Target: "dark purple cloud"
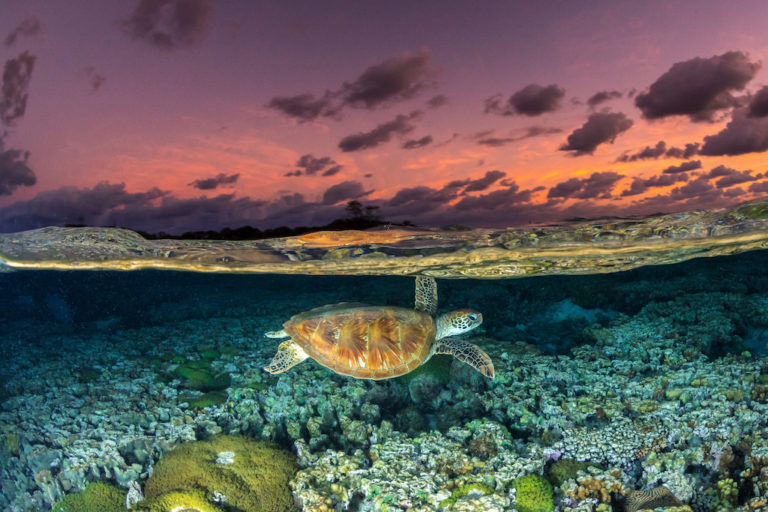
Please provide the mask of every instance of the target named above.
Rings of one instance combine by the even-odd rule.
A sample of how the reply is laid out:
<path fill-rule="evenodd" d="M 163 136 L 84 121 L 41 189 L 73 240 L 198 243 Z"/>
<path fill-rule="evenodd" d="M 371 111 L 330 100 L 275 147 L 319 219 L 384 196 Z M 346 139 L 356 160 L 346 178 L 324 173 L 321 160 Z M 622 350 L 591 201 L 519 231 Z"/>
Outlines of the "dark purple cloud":
<path fill-rule="evenodd" d="M 519 140 L 513 137 L 485 137 L 477 141 L 478 144 L 487 146 L 492 147 L 500 147 L 514 142 Z"/>
<path fill-rule="evenodd" d="M 320 98 L 316 98 L 313 94 L 308 93 L 285 97 L 275 97 L 271 99 L 267 106 L 281 112 L 285 115 L 293 118 L 301 123 L 312 121 L 320 117 L 332 117 L 338 115 L 339 109 L 333 102 L 331 92 L 326 92 L 324 96 Z"/>
<path fill-rule="evenodd" d="M 768 193 L 768 180 L 762 181 L 757 183 L 753 183 L 749 186 L 748 191 L 752 193 Z"/>
<path fill-rule="evenodd" d="M 749 116 L 760 118 L 768 116 L 768 86 L 763 86 L 754 96 L 749 105 Z"/>
<path fill-rule="evenodd" d="M 735 169 L 727 167 L 723 165 L 719 165 L 706 174 L 706 177 L 710 179 L 719 178 L 715 183 L 716 188 L 721 189 L 726 188 L 731 186 L 748 182 L 756 181 L 762 178 L 763 174 L 759 173 L 754 176 L 752 170 L 739 171 Z"/>
<path fill-rule="evenodd" d="M 29 37 L 37 35 L 42 30 L 42 26 L 38 18 L 34 16 L 29 16 L 21 21 L 6 37 L 4 41 L 5 45 L 9 46 L 13 45 L 20 36 L 24 36 Z"/>
<path fill-rule="evenodd" d="M 433 138 L 430 134 L 419 139 L 413 139 L 405 141 L 402 145 L 402 149 L 415 149 L 423 147 L 428 145 L 433 142 Z"/>
<path fill-rule="evenodd" d="M 342 100 L 344 104 L 353 108 L 372 109 L 388 102 L 409 99 L 413 97 L 427 86 L 426 77 L 428 73 L 430 56 L 428 51 L 423 50 L 415 54 L 406 53 L 400 56 L 388 59 L 383 62 L 368 68 L 353 82 L 344 84 L 341 90 Z"/>
<path fill-rule="evenodd" d="M 532 126 L 527 128 L 523 134 L 515 136 L 503 137 L 490 136 L 494 133 L 494 130 L 487 130 L 479 132 L 473 135 L 473 138 L 477 140 L 477 144 L 493 147 L 500 147 L 518 141 L 529 138 L 558 133 L 562 133 L 561 129 L 552 127 Z"/>
<path fill-rule="evenodd" d="M 323 157 L 317 158 L 310 154 L 306 154 L 301 156 L 295 165 L 300 168 L 294 175 L 299 175 L 303 174 L 308 175 L 313 175 L 321 171 L 323 176 L 330 176 L 339 172 L 343 166 L 337 164 L 335 160 L 330 157 Z"/>
<path fill-rule="evenodd" d="M 330 187 L 323 193 L 322 204 L 329 205 L 336 204 L 343 201 L 353 200 L 371 194 L 374 190 L 365 191 L 362 184 L 356 181 L 345 181 Z"/>
<path fill-rule="evenodd" d="M 611 197 L 610 192 L 618 181 L 624 177 L 624 176 L 612 171 L 594 172 L 589 178 L 572 178 L 560 183 L 549 189 L 547 197 L 551 199 L 567 199 L 571 198 L 584 199 L 602 199 Z"/>
<path fill-rule="evenodd" d="M 544 86 L 532 83 L 513 93 L 504 103 L 500 95 L 493 96 L 485 100 L 485 112 L 505 116 L 515 115 L 536 116 L 557 110 L 560 106 L 560 102 L 565 94 L 565 90 L 555 84 Z"/>
<path fill-rule="evenodd" d="M 220 186 L 233 185 L 238 180 L 240 175 L 239 173 L 228 175 L 220 173 L 214 177 L 195 180 L 188 185 L 201 190 L 211 190 Z"/>
<path fill-rule="evenodd" d="M 651 146 L 647 146 L 641 150 L 633 154 L 625 154 L 619 157 L 616 161 L 626 162 L 630 162 L 647 159 L 657 159 L 665 154 L 667 150 L 666 142 L 662 141 L 658 141 L 656 145 L 652 147 Z"/>
<path fill-rule="evenodd" d="M 82 72 L 86 79 L 87 79 L 92 90 L 95 91 L 99 90 L 100 88 L 106 80 L 104 76 L 96 71 L 96 69 L 92 66 L 86 66 Z"/>
<path fill-rule="evenodd" d="M 380 125 L 368 132 L 362 132 L 344 137 L 337 146 L 344 152 L 349 152 L 372 148 L 376 147 L 390 140 L 395 135 L 404 135 L 410 132 L 415 128 L 412 121 L 421 117 L 421 111 L 415 111 L 407 115 L 398 115 L 394 120 Z"/>
<path fill-rule="evenodd" d="M 473 210 L 477 209 L 486 210 L 494 210 L 498 208 L 507 208 L 511 206 L 527 203 L 531 200 L 532 190 L 520 190 L 518 185 L 512 180 L 505 188 L 477 196 L 467 196 L 461 199 L 455 206 L 457 210 Z"/>
<path fill-rule="evenodd" d="M 598 145 L 607 142 L 612 143 L 619 134 L 629 129 L 634 123 L 623 113 L 600 112 L 591 114 L 585 124 L 575 130 L 568 136 L 566 144 L 562 145 L 559 149 L 563 151 L 572 151 L 574 156 L 593 154 Z"/>
<path fill-rule="evenodd" d="M 33 186 L 36 182 L 36 177 L 33 171 L 27 164 L 29 153 L 13 149 L 4 149 L 3 141 L 0 137 L 0 196 L 5 195 L 11 195 L 19 186 Z"/>
<path fill-rule="evenodd" d="M 128 19 L 121 21 L 122 27 L 128 35 L 134 39 L 143 40 L 158 48 L 165 50 L 170 50 L 182 45 L 190 45 L 201 39 L 209 27 L 212 12 L 210 0 L 141 0 Z"/>
<path fill-rule="evenodd" d="M 666 168 L 661 172 L 664 174 L 674 174 L 683 173 L 702 168 L 701 160 L 696 160 L 694 161 L 690 161 L 684 162 L 679 165 L 675 166 L 670 166 Z"/>
<path fill-rule="evenodd" d="M 731 51 L 726 53 L 708 58 L 696 58 L 676 63 L 650 86 L 648 92 L 636 95 L 635 103 L 646 119 L 656 119 L 676 115 L 687 115 L 692 121 L 713 121 L 717 111 L 737 105 L 737 101 L 731 92 L 742 90 L 761 68 L 758 62 L 750 62 L 748 56 L 739 51 Z"/>
<path fill-rule="evenodd" d="M 463 193 L 465 194 L 469 192 L 482 191 L 488 188 L 497 181 L 506 176 L 505 172 L 498 170 L 487 171 L 482 178 L 471 180 L 466 184 L 466 188 L 464 188 Z"/>
<path fill-rule="evenodd" d="M 442 94 L 440 94 L 430 98 L 427 102 L 427 107 L 432 109 L 436 109 L 441 107 L 449 103 L 449 100 L 447 96 Z"/>
<path fill-rule="evenodd" d="M 669 195 L 670 199 L 677 201 L 682 201 L 690 199 L 694 197 L 708 196 L 714 198 L 719 196 L 720 194 L 709 181 L 709 178 L 705 176 L 700 176 L 683 186 L 674 188 Z"/>
<path fill-rule="evenodd" d="M 429 51 L 423 50 L 415 54 L 408 53 L 388 59 L 367 69 L 355 80 L 349 83 L 344 83 L 338 90 L 325 92 L 322 97 L 317 97 L 310 92 L 292 96 L 271 98 L 267 106 L 301 122 L 311 121 L 321 117 L 338 117 L 344 107 L 372 110 L 380 106 L 411 98 L 430 86 Z M 436 108 L 445 103 L 446 99 L 442 94 L 429 99 L 428 105 L 432 108 Z"/>
<path fill-rule="evenodd" d="M 745 107 L 734 110 L 731 120 L 724 129 L 716 134 L 704 137 L 704 141 L 699 154 L 711 156 L 736 155 L 754 152 L 762 152 L 768 150 L 768 117 L 757 118 L 750 117 Z"/>
<path fill-rule="evenodd" d="M 622 97 L 622 93 L 613 89 L 612 91 L 600 91 L 596 93 L 587 100 L 587 103 L 590 108 L 593 108 L 602 103 L 615 99 Z"/>
<path fill-rule="evenodd" d="M 623 191 L 620 196 L 624 197 L 641 194 L 646 192 L 650 188 L 669 186 L 681 181 L 683 182 L 688 181 L 688 175 L 684 174 L 661 174 L 647 179 L 635 178 L 634 177 L 629 189 Z"/>
<path fill-rule="evenodd" d="M 674 158 L 678 158 L 687 159 L 693 156 L 700 154 L 700 143 L 686 143 L 685 148 L 671 147 L 666 151 L 666 156 Z"/>
<path fill-rule="evenodd" d="M 2 96 L 0 96 L 0 121 L 7 126 L 13 125 L 17 119 L 23 116 L 25 112 L 28 98 L 28 90 L 35 63 L 35 57 L 23 51 L 17 58 L 10 59 L 5 62 L 3 73 L 2 88 Z"/>
<path fill-rule="evenodd" d="M 146 192 L 136 193 L 126 192 L 124 183 L 115 184 L 100 182 L 93 187 L 80 189 L 70 186 L 42 192 L 30 200 L 17 202 L 0 209 L 0 225 L 4 231 L 12 231 L 30 229 L 50 225 L 62 225 L 68 223 L 84 223 L 94 225 L 114 225 L 111 214 L 131 206 L 148 206 L 153 200 L 166 196 L 168 192 L 153 188 Z"/>

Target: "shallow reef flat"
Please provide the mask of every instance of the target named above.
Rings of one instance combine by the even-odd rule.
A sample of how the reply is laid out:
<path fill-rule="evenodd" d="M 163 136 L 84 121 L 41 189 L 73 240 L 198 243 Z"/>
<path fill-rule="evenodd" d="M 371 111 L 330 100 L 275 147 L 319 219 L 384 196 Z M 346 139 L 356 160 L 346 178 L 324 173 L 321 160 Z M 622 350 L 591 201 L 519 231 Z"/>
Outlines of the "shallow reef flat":
<path fill-rule="evenodd" d="M 440 355 L 404 378 L 376 382 L 348 379 L 308 361 L 274 377 L 262 371 L 278 344 L 262 336 L 295 313 L 319 304 L 355 299 L 376 303 L 412 305 L 412 278 L 213 276 L 161 273 L 60 273 L 6 274 L 1 278 L 15 296 L 2 298 L 0 441 L 0 509 L 9 511 L 82 510 L 83 503 L 99 503 L 100 510 L 125 510 L 126 501 L 136 510 L 265 510 L 560 511 L 663 510 L 726 511 L 766 509 L 768 488 L 768 254 L 755 252 L 734 257 L 712 258 L 606 276 L 547 277 L 504 281 L 440 281 L 443 311 L 463 304 L 483 311 L 485 324 L 466 336 L 493 357 L 497 378 L 489 381 L 463 363 Z M 91 298 L 81 298 L 85 283 Z"/>
<path fill-rule="evenodd" d="M 579 219 L 559 224 L 500 229 L 472 229 L 465 227 L 380 229 L 368 231 L 325 231 L 290 237 L 248 241 L 146 239 L 136 232 L 119 228 L 51 227 L 18 233 L 0 234 L 0 270 L 25 269 L 76 269 L 129 270 L 152 268 L 221 273 L 259 273 L 334 275 L 430 275 L 436 277 L 490 279 L 522 277 L 534 275 L 589 274 L 621 271 L 648 265 L 676 263 L 697 257 L 733 254 L 768 247 L 768 201 L 762 199 L 727 208 L 633 218 Z"/>

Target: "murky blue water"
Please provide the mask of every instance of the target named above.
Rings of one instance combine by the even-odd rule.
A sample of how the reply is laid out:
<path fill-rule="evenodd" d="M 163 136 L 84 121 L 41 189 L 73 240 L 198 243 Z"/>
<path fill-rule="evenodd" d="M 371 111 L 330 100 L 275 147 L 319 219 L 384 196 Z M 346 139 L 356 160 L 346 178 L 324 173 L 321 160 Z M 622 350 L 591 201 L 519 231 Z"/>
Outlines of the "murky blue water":
<path fill-rule="evenodd" d="M 538 277 L 497 281 L 439 280 L 439 312 L 470 306 L 484 314 L 484 324 L 462 338 L 483 348 L 493 359 L 497 375 L 493 382 L 448 356 L 437 356 L 410 376 L 384 381 L 360 381 L 341 376 L 309 360 L 275 377 L 263 371 L 280 343 L 263 335 L 295 314 L 320 305 L 346 301 L 413 307 L 413 278 L 222 275 L 153 271 L 20 271 L 0 274 L 0 465 L 2 510 L 73 510 L 88 502 L 91 511 L 127 501 L 137 510 L 246 510 L 262 496 L 282 493 L 285 499 L 268 506 L 312 510 L 595 510 L 637 510 L 640 506 L 688 504 L 693 510 L 732 510 L 763 505 L 768 489 L 768 251 L 755 251 L 736 256 L 710 258 L 607 275 Z M 268 442 L 293 467 L 273 488 L 239 477 L 246 456 L 235 448 L 218 450 L 233 440 L 224 436 L 242 436 L 250 442 Z M 168 475 L 174 447 L 204 442 L 210 453 L 233 453 L 234 464 L 210 455 L 197 479 L 170 481 Z M 62 498 L 102 481 L 115 488 L 87 488 L 112 505 Z M 254 459 L 242 472 L 257 472 L 265 461 Z"/>

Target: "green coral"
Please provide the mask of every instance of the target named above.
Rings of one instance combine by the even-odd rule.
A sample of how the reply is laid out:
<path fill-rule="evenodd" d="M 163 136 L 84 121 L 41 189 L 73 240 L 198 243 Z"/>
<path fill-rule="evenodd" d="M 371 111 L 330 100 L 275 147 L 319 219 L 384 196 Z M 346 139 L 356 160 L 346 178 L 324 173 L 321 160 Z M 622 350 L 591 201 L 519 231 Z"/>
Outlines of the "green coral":
<path fill-rule="evenodd" d="M 485 496 L 493 494 L 494 490 L 490 486 L 479 483 L 467 483 L 453 489 L 451 497 L 444 500 L 440 503 L 440 507 L 446 508 L 452 506 L 459 500 L 468 496 Z"/>
<path fill-rule="evenodd" d="M 209 360 L 203 360 L 201 361 L 188 361 L 178 366 L 174 372 L 175 376 L 183 379 L 186 387 L 204 392 L 221 390 L 225 389 L 231 385 L 231 378 L 228 373 L 214 374 L 211 368 L 211 364 Z"/>
<path fill-rule="evenodd" d="M 451 371 L 451 366 L 454 359 L 453 356 L 445 355 L 435 355 L 429 359 L 426 363 L 418 367 L 414 370 L 396 379 L 407 386 L 416 377 L 423 374 L 431 374 L 442 384 L 446 384 L 450 381 Z"/>
<path fill-rule="evenodd" d="M 20 439 L 18 434 L 14 433 L 8 433 L 0 436 L 0 452 L 7 455 L 18 456 L 20 451 Z"/>
<path fill-rule="evenodd" d="M 716 482 L 716 491 L 718 496 L 722 502 L 732 505 L 737 504 L 738 492 L 738 484 L 731 478 L 725 478 Z"/>
<path fill-rule="evenodd" d="M 516 492 L 516 507 L 519 512 L 552 512 L 554 508 L 553 493 L 553 489 L 550 483 L 540 476 L 532 474 L 514 479 L 514 485 Z"/>
<path fill-rule="evenodd" d="M 768 385 L 768 374 L 761 374 L 758 378 L 758 383 L 762 385 Z"/>
<path fill-rule="evenodd" d="M 211 391 L 200 396 L 194 397 L 189 397 L 185 395 L 182 395 L 181 400 L 187 401 L 192 409 L 196 411 L 213 407 L 226 402 L 228 398 L 228 394 L 223 391 Z"/>
<path fill-rule="evenodd" d="M 143 503 L 140 503 L 138 510 L 150 512 L 173 512 L 177 511 L 194 512 L 223 512 L 223 509 L 209 502 L 206 498 L 204 493 L 197 491 L 189 492 L 169 492 L 152 500 L 146 509 Z"/>
<path fill-rule="evenodd" d="M 151 477 L 147 480 L 144 491 L 145 500 L 138 509 L 154 512 L 165 512 L 158 504 L 167 502 L 172 493 L 182 493 L 188 496 L 192 493 L 199 493 L 206 498 L 205 503 L 212 507 L 214 491 L 224 496 L 227 512 L 273 512 L 291 510 L 292 500 L 288 483 L 297 470 L 295 458 L 292 454 L 264 441 L 259 441 L 240 436 L 213 436 L 209 440 L 183 443 L 163 456 L 155 466 Z M 216 463 L 218 453 L 233 452 L 232 464 Z M 193 509 L 205 512 L 218 509 Z"/>
<path fill-rule="evenodd" d="M 203 359 L 210 360 L 218 358 L 220 355 L 219 351 L 214 348 L 210 348 L 201 352 L 201 356 Z"/>
<path fill-rule="evenodd" d="M 52 510 L 56 512 L 125 512 L 126 494 L 125 492 L 110 484 L 102 482 L 95 482 L 90 484 L 82 491 L 78 493 L 68 494 L 53 506 Z"/>
<path fill-rule="evenodd" d="M 575 479 L 579 471 L 585 471 L 590 467 L 596 465 L 586 462 L 584 462 L 571 459 L 560 459 L 551 465 L 548 470 L 547 473 L 548 480 L 556 487 L 560 487 L 565 482 L 571 479 Z"/>
<path fill-rule="evenodd" d="M 92 382 L 96 380 L 100 377 L 101 373 L 100 371 L 94 368 L 90 367 L 84 367 L 79 370 L 78 376 L 78 380 L 83 383 L 88 383 Z"/>

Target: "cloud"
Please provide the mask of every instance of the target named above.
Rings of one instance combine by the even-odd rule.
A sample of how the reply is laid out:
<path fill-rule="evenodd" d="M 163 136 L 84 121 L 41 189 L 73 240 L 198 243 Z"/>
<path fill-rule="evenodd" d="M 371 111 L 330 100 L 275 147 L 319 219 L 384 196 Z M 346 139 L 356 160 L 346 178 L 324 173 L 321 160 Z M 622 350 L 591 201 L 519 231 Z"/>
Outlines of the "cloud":
<path fill-rule="evenodd" d="M 36 177 L 33 171 L 27 164 L 29 153 L 13 149 L 4 149 L 3 139 L 0 137 L 0 196 L 5 195 L 11 195 L 19 186 L 32 186 L 36 184 Z"/>
<path fill-rule="evenodd" d="M 496 190 L 489 193 L 476 196 L 466 196 L 455 205 L 456 209 L 461 210 L 472 210 L 477 209 L 490 210 L 494 210 L 500 207 L 507 207 L 527 203 L 531 200 L 532 190 L 520 190 L 518 185 L 512 180 L 504 189 Z"/>
<path fill-rule="evenodd" d="M 684 148 L 671 147 L 666 151 L 666 156 L 676 158 L 680 158 L 687 159 L 693 156 L 700 154 L 700 143 L 687 143 Z"/>
<path fill-rule="evenodd" d="M 666 144 L 664 141 L 660 141 L 653 147 L 647 146 L 636 153 L 629 155 L 630 154 L 625 154 L 619 157 L 616 161 L 627 162 L 631 162 L 646 159 L 656 159 L 665 154 L 667 150 Z"/>
<path fill-rule="evenodd" d="M 306 154 L 301 156 L 295 165 L 300 168 L 293 173 L 286 173 L 287 176 L 294 175 L 292 176 L 307 175 L 314 175 L 321 171 L 326 171 L 321 174 L 324 176 L 330 176 L 339 172 L 343 166 L 337 164 L 335 160 L 330 157 L 323 157 L 317 158 L 312 154 Z"/>
<path fill-rule="evenodd" d="M 768 86 L 763 86 L 754 96 L 749 106 L 749 116 L 759 118 L 768 116 Z"/>
<path fill-rule="evenodd" d="M 296 119 L 300 122 L 312 121 L 320 117 L 338 117 L 341 111 L 346 107 L 372 110 L 380 106 L 412 98 L 430 85 L 429 76 L 429 63 L 430 55 L 426 49 L 414 54 L 407 52 L 399 56 L 391 58 L 368 68 L 355 80 L 350 83 L 346 82 L 335 91 L 326 91 L 322 97 L 318 97 L 311 93 L 305 93 L 292 96 L 272 98 L 267 105 L 285 115 Z M 447 98 L 441 94 L 429 100 L 428 105 L 432 108 L 437 108 L 446 102 Z"/>
<path fill-rule="evenodd" d="M 675 115 L 687 115 L 693 121 L 713 121 L 718 110 L 736 106 L 738 102 L 731 93 L 743 89 L 750 80 L 756 75 L 760 68 L 760 63 L 750 62 L 747 55 L 738 51 L 732 51 L 708 58 L 696 58 L 676 63 L 650 86 L 648 92 L 636 95 L 635 104 L 646 119 L 657 119 Z"/>
<path fill-rule="evenodd" d="M 419 139 L 413 139 L 405 141 L 402 145 L 402 149 L 414 149 L 423 147 L 428 145 L 433 142 L 433 138 L 431 135 L 427 135 Z"/>
<path fill-rule="evenodd" d="M 449 100 L 447 96 L 443 94 L 439 94 L 431 98 L 427 101 L 427 107 L 432 109 L 436 109 L 441 107 L 449 103 Z"/>
<path fill-rule="evenodd" d="M 560 106 L 560 102 L 565 94 L 565 90 L 554 83 L 546 87 L 532 83 L 513 93 L 503 104 L 501 95 L 495 95 L 485 100 L 485 113 L 507 116 L 518 114 L 528 116 L 536 116 L 557 110 Z"/>
<path fill-rule="evenodd" d="M 484 145 L 492 147 L 500 147 L 516 141 L 519 139 L 512 137 L 501 138 L 497 137 L 487 137 L 478 140 L 477 143 L 481 145 Z"/>
<path fill-rule="evenodd" d="M 688 181 L 688 175 L 684 174 L 661 174 L 647 179 L 635 178 L 634 177 L 629 189 L 625 190 L 621 193 L 622 197 L 637 195 L 644 193 L 650 188 L 669 186 L 681 181 L 684 182 Z"/>
<path fill-rule="evenodd" d="M 463 191 L 464 194 L 470 192 L 487 190 L 493 183 L 506 176 L 505 172 L 498 170 L 489 171 L 481 178 L 469 181 Z"/>
<path fill-rule="evenodd" d="M 687 172 L 692 170 L 701 169 L 702 165 L 700 160 L 693 161 L 684 162 L 677 166 L 670 166 L 666 168 L 661 172 L 664 174 L 675 174 Z"/>
<path fill-rule="evenodd" d="M 371 194 L 374 190 L 364 191 L 363 186 L 360 182 L 354 181 L 344 181 L 328 188 L 323 194 L 322 203 L 326 205 L 336 204 L 342 201 L 358 199 L 359 198 Z"/>
<path fill-rule="evenodd" d="M 529 138 L 545 135 L 553 134 L 562 132 L 562 129 L 551 127 L 532 126 L 527 128 L 522 135 L 505 137 L 491 137 L 495 130 L 486 130 L 477 133 L 472 137 L 476 139 L 478 144 L 493 147 L 499 147 L 518 141 Z"/>
<path fill-rule="evenodd" d="M 353 82 L 344 84 L 341 89 L 342 100 L 345 105 L 354 108 L 372 109 L 391 101 L 410 99 L 420 92 L 427 84 L 425 79 L 428 69 L 430 56 L 428 51 L 424 49 L 415 54 L 405 53 L 399 56 L 391 58 L 368 68 Z"/>
<path fill-rule="evenodd" d="M 719 165 L 706 174 L 706 177 L 710 179 L 719 178 L 715 183 L 716 188 L 721 189 L 729 187 L 738 184 L 755 181 L 762 178 L 763 174 L 752 175 L 752 170 L 739 171 L 735 169 L 727 167 L 723 165 Z"/>
<path fill-rule="evenodd" d="M 563 151 L 574 151 L 573 156 L 579 156 L 589 154 L 593 154 L 598 145 L 607 142 L 612 143 L 619 134 L 629 129 L 634 124 L 625 114 L 621 113 L 602 112 L 591 114 L 585 124 L 575 130 L 568 136 L 566 144 L 562 145 L 559 149 Z"/>
<path fill-rule="evenodd" d="M 622 98 L 622 93 L 613 89 L 612 91 L 600 91 L 591 96 L 587 101 L 588 107 L 593 108 L 602 103 L 618 98 Z"/>
<path fill-rule="evenodd" d="M 0 98 L 0 121 L 7 126 L 12 126 L 16 120 L 25 114 L 28 97 L 28 89 L 35 63 L 35 57 L 30 55 L 26 52 L 22 52 L 17 58 L 6 61 L 3 72 L 2 95 Z"/>
<path fill-rule="evenodd" d="M 674 188 L 669 195 L 670 198 L 675 201 L 683 201 L 694 197 L 707 196 L 714 198 L 720 195 L 720 192 L 716 190 L 708 180 L 707 176 L 701 176 L 681 187 Z"/>
<path fill-rule="evenodd" d="M 168 192 L 153 188 L 146 192 L 134 193 L 126 192 L 124 183 L 115 184 L 100 182 L 93 187 L 81 189 L 69 186 L 40 193 L 31 200 L 17 202 L 0 209 L 0 225 L 4 231 L 31 229 L 48 225 L 62 225 L 66 223 L 85 223 L 93 225 L 108 225 L 112 223 L 109 215 L 114 210 L 137 205 L 147 206 L 153 200 L 166 196 Z"/>
<path fill-rule="evenodd" d="M 37 17 L 33 16 L 29 16 L 21 21 L 6 37 L 4 41 L 5 45 L 8 47 L 15 43 L 19 36 L 31 37 L 37 35 L 42 29 L 42 25 Z"/>
<path fill-rule="evenodd" d="M 86 66 L 83 70 L 83 74 L 88 81 L 93 91 L 96 91 L 102 86 L 106 79 L 104 76 L 97 72 L 93 66 Z"/>
<path fill-rule="evenodd" d="M 400 114 L 393 120 L 389 122 L 381 124 L 369 132 L 362 132 L 344 137 L 337 146 L 344 152 L 350 152 L 373 148 L 391 140 L 393 135 L 404 135 L 410 132 L 415 128 L 412 121 L 422 116 L 421 111 L 415 111 L 407 115 Z"/>
<path fill-rule="evenodd" d="M 312 121 L 320 117 L 332 117 L 338 115 L 339 108 L 333 104 L 331 92 L 326 92 L 324 96 L 320 98 L 316 98 L 313 94 L 308 93 L 285 97 L 276 97 L 271 99 L 267 106 L 281 112 L 286 116 L 294 118 L 300 123 Z"/>
<path fill-rule="evenodd" d="M 749 186 L 748 191 L 754 193 L 768 193 L 768 181 L 762 181 L 757 183 L 753 183 Z"/>
<path fill-rule="evenodd" d="M 143 40 L 159 49 L 171 50 L 181 45 L 190 45 L 200 40 L 207 30 L 210 23 L 212 10 L 210 0 L 141 0 L 128 19 L 122 21 L 121 26 L 132 39 Z"/>
<path fill-rule="evenodd" d="M 211 190 L 221 186 L 234 184 L 239 178 L 240 174 L 238 173 L 230 175 L 226 175 L 223 173 L 218 173 L 215 177 L 195 180 L 188 185 L 201 190 Z"/>
<path fill-rule="evenodd" d="M 734 110 L 731 121 L 727 124 L 725 128 L 716 134 L 704 137 L 704 141 L 699 154 L 710 156 L 736 155 L 754 152 L 762 152 L 768 150 L 768 117 L 757 118 L 749 116 L 746 107 Z"/>
<path fill-rule="evenodd" d="M 551 199 L 567 199 L 571 198 L 586 199 L 603 199 L 612 197 L 610 193 L 615 184 L 625 176 L 612 171 L 594 172 L 589 178 L 572 178 L 560 183 L 549 189 L 547 197 Z"/>

